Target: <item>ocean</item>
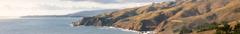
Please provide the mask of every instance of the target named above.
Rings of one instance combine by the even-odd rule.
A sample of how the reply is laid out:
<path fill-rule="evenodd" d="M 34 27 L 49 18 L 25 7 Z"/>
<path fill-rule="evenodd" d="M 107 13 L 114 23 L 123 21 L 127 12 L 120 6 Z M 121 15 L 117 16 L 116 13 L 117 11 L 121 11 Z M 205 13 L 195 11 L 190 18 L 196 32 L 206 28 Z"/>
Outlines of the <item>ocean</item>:
<path fill-rule="evenodd" d="M 71 23 L 72 22 L 78 20 L 79 18 L 63 17 L 59 18 L 55 17 L 50 18 L 48 17 L 44 18 L 24 18 L 8 19 L 0 19 L 0 34 L 138 34 L 137 32 L 126 30 L 121 29 L 117 28 L 109 27 L 102 27 L 86 26 L 74 27 L 70 25 Z"/>

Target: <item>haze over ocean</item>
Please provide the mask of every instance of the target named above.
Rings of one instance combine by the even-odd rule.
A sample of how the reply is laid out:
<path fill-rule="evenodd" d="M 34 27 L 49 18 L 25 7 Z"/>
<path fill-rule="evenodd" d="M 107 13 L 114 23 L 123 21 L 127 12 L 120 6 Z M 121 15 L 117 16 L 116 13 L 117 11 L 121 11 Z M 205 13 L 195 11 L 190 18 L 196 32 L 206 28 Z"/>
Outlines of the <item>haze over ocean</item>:
<path fill-rule="evenodd" d="M 76 12 L 80 11 L 89 10 L 104 9 L 119 9 L 128 8 L 141 6 L 146 5 L 152 3 L 148 0 L 110 0 L 112 1 L 106 0 L 0 0 L 0 16 L 19 16 L 34 15 L 62 15 Z M 169 0 L 167 0 L 163 0 L 159 1 L 156 2 L 167 1 Z"/>

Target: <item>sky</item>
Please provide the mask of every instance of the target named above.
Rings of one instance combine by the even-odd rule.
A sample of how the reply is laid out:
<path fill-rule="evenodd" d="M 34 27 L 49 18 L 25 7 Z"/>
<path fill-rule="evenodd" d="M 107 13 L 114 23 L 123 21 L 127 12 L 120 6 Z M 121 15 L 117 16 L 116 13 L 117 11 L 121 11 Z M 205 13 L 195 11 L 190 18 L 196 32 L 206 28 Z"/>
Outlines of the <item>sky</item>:
<path fill-rule="evenodd" d="M 150 4 L 152 2 L 149 0 L 0 0 L 0 16 L 19 16 L 34 15 L 61 15 L 77 12 L 87 10 L 105 9 L 121 9 L 128 8 L 137 7 Z M 170 0 L 155 0 L 157 2 L 168 1 Z"/>

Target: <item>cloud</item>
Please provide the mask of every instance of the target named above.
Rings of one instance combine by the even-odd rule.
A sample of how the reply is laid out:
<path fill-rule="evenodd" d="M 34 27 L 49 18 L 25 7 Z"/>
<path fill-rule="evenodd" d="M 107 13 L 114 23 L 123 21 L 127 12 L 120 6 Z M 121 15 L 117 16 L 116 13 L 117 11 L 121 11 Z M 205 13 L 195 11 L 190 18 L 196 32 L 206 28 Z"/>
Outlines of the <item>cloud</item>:
<path fill-rule="evenodd" d="M 100 0 L 102 1 L 98 0 L 0 0 L 0 16 L 18 16 L 33 15 L 60 15 L 72 13 L 85 10 L 103 9 L 119 9 L 128 8 L 141 6 L 145 5 L 150 4 L 149 2 L 145 2 L 141 1 L 137 2 L 133 2 L 134 0 L 133 1 L 121 2 L 124 0 Z"/>
<path fill-rule="evenodd" d="M 89 1 L 102 3 L 119 3 L 119 0 L 64 0 L 67 1 L 72 1 L 76 2 L 81 1 Z"/>
<path fill-rule="evenodd" d="M 149 2 L 153 2 L 151 1 L 157 2 L 170 1 L 174 1 L 172 0 L 64 0 L 67 1 L 90 1 L 102 3 L 128 3 L 129 2 L 136 3 Z"/>

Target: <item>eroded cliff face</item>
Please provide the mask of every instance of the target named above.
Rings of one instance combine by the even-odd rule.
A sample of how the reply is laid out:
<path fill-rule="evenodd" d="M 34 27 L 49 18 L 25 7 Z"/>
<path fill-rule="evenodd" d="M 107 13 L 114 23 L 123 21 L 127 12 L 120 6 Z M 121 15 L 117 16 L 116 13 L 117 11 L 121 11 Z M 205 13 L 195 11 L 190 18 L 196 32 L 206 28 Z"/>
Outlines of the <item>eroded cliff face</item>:
<path fill-rule="evenodd" d="M 156 34 L 217 34 L 221 33 L 226 34 L 238 34 L 240 33 L 236 33 L 240 31 L 239 27 L 240 21 L 239 23 L 240 17 L 240 0 L 176 0 L 176 2 L 171 2 L 155 3 L 151 4 L 153 5 L 148 5 L 146 6 L 133 8 L 123 9 L 112 13 L 106 14 L 101 15 L 93 17 L 84 17 L 83 20 L 77 21 L 72 23 L 76 26 L 84 25 L 89 26 L 112 26 L 121 28 L 134 30 L 139 31 L 154 31 L 155 33 Z"/>
<path fill-rule="evenodd" d="M 152 31 L 154 30 L 156 26 L 158 26 L 159 23 L 174 15 L 175 13 L 176 15 L 177 10 L 181 10 L 179 9 L 172 9 L 174 10 L 170 12 L 169 10 L 169 12 L 165 11 L 165 12 L 161 10 L 170 9 L 172 7 L 176 6 L 175 2 L 166 2 L 164 3 L 154 3 L 151 5 L 149 5 L 141 7 L 134 8 L 122 9 L 122 10 L 107 14 L 97 16 L 93 17 L 85 17 L 81 20 L 79 21 L 73 22 L 75 26 L 85 25 L 87 26 L 91 25 L 89 26 L 93 25 L 91 26 L 113 26 L 122 28 L 135 30 L 140 31 Z M 106 25 L 107 24 L 109 25 Z"/>

